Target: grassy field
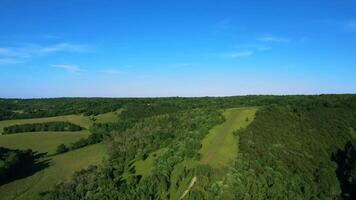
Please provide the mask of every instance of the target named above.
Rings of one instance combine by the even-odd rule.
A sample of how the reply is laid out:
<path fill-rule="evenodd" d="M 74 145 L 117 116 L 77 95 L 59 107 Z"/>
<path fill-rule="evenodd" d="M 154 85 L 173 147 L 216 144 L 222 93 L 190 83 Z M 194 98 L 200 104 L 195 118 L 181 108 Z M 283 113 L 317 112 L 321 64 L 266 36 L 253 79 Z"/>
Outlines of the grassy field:
<path fill-rule="evenodd" d="M 138 175 L 142 175 L 144 177 L 150 175 L 151 171 L 151 170 L 153 167 L 155 159 L 163 154 L 166 150 L 167 149 L 163 148 L 151 153 L 145 160 L 140 160 L 135 162 L 134 165 L 136 170 L 136 174 Z"/>
<path fill-rule="evenodd" d="M 239 129 L 247 126 L 254 118 L 257 108 L 234 108 L 232 109 L 227 109 L 223 114 L 227 120 L 223 124 L 216 126 L 210 130 L 209 134 L 203 139 L 202 143 L 202 147 L 200 151 L 202 157 L 201 162 L 204 164 L 208 164 L 216 168 L 226 166 L 232 161 L 236 159 L 238 151 L 238 137 L 234 136 L 233 132 Z"/>
<path fill-rule="evenodd" d="M 69 144 L 73 142 L 78 141 L 79 139 L 88 137 L 90 135 L 89 131 L 85 130 L 84 131 L 74 132 L 38 132 L 24 133 L 26 134 L 21 133 L 5 135 L 0 135 L 0 146 L 12 149 L 32 149 L 32 150 L 44 153 L 44 152 L 48 152 L 49 155 L 55 153 L 56 149 L 59 144 Z"/>
<path fill-rule="evenodd" d="M 8 120 L 0 121 L 0 133 L 4 132 L 3 131 L 3 128 L 8 126 L 25 124 L 32 123 L 52 122 L 55 121 L 67 121 L 81 126 L 85 128 L 89 128 L 89 127 L 92 123 L 89 117 L 88 117 L 81 115 L 66 115 L 64 116 L 49 117 L 43 118 L 21 119 L 12 120 Z"/>
<path fill-rule="evenodd" d="M 8 126 L 25 124 L 34 123 L 50 122 L 57 121 L 67 121 L 81 126 L 87 129 L 91 126 L 93 122 L 89 116 L 77 115 L 67 115 L 63 116 L 50 117 L 42 118 L 22 119 L 10 120 L 6 120 L 0 121 L 0 135 L 3 131 L 3 128 Z M 114 122 L 118 119 L 118 115 L 122 112 L 120 108 L 118 111 L 101 114 L 100 114 L 94 117 L 96 119 L 95 123 L 103 123 Z"/>
<path fill-rule="evenodd" d="M 65 181 L 69 179 L 74 172 L 87 167 L 91 165 L 95 165 L 100 163 L 106 154 L 106 149 L 104 144 L 95 144 L 97 145 L 92 145 L 76 150 L 63 154 L 58 155 L 51 157 L 50 166 L 31 176 L 11 182 L 7 184 L 0 186 L 0 199 L 5 200 L 15 199 L 18 200 L 23 200 L 34 199 L 38 192 L 42 192 L 48 190 L 55 184 L 61 181 Z"/>
<path fill-rule="evenodd" d="M 233 108 L 231 109 L 226 109 L 223 113 L 225 118 L 225 122 L 221 124 L 216 126 L 210 130 L 208 135 L 202 140 L 202 147 L 200 151 L 202 158 L 200 161 L 190 160 L 186 160 L 176 166 L 173 171 L 171 177 L 172 186 L 170 190 L 171 199 L 179 199 L 184 190 L 188 187 L 192 177 L 188 177 L 181 182 L 179 188 L 174 187 L 177 181 L 177 177 L 183 172 L 184 167 L 188 168 L 192 168 L 199 164 L 207 164 L 211 166 L 216 169 L 220 169 L 227 166 L 237 158 L 238 150 L 238 136 L 233 135 L 233 132 L 241 128 L 245 128 L 247 125 L 253 121 L 257 108 Z"/>
<path fill-rule="evenodd" d="M 120 109 L 114 112 L 110 112 L 102 114 L 100 114 L 96 116 L 95 117 L 96 121 L 94 122 L 99 123 L 105 123 L 116 122 L 118 119 L 118 117 L 122 111 L 122 109 Z"/>

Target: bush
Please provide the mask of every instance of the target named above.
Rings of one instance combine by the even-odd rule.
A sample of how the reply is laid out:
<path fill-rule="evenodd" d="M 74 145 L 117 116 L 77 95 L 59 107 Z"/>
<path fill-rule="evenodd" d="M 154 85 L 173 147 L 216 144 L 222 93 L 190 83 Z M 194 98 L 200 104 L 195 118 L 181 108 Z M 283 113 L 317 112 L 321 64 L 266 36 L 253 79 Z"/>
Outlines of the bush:
<path fill-rule="evenodd" d="M 57 148 L 56 152 L 59 154 L 62 153 L 64 153 L 70 150 L 67 148 L 65 144 L 60 144 Z"/>

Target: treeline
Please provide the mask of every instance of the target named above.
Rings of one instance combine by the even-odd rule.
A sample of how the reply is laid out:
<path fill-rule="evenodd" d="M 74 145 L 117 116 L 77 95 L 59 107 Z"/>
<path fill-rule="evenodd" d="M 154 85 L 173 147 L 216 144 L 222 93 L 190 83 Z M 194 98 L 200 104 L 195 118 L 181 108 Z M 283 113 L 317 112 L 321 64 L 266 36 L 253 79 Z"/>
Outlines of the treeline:
<path fill-rule="evenodd" d="M 6 127 L 4 127 L 3 132 L 3 134 L 10 134 L 27 132 L 31 132 L 50 131 L 80 131 L 84 129 L 80 126 L 69 122 L 45 122 L 41 123 L 36 123 L 28 124 L 14 125 Z"/>
<path fill-rule="evenodd" d="M 96 115 L 103 113 L 110 112 L 114 111 L 122 107 L 122 102 L 116 99 L 108 98 L 54 98 L 52 99 L 0 99 L 0 120 L 34 118 L 49 117 L 65 115 L 73 114 Z"/>
<path fill-rule="evenodd" d="M 1 147 L 0 148 L 0 185 L 10 182 L 16 179 L 24 177 L 30 175 L 43 168 L 48 166 L 48 163 L 41 161 L 43 162 L 37 161 L 43 154 L 38 154 L 30 150 L 13 150 Z"/>
<path fill-rule="evenodd" d="M 332 104 L 347 104 L 347 99 L 355 99 L 356 95 L 325 95 L 311 96 L 299 95 L 283 96 L 261 95 L 238 96 L 228 97 L 212 97 L 190 98 L 171 97 L 167 98 L 64 98 L 42 99 L 0 99 L 0 120 L 13 119 L 30 118 L 47 117 L 74 114 L 94 115 L 114 111 L 120 108 L 124 108 L 123 116 L 133 118 L 146 117 L 153 116 L 165 113 L 171 113 L 180 110 L 186 110 L 198 108 L 213 108 L 217 109 L 233 107 L 250 106 L 263 106 L 275 104 L 278 105 L 291 105 L 303 103 L 307 104 L 311 102 L 327 103 Z"/>
<path fill-rule="evenodd" d="M 121 118 L 115 123 L 95 123 L 91 126 L 89 130 L 92 133 L 87 137 L 89 138 L 83 138 L 79 140 L 68 145 L 60 144 L 57 148 L 57 153 L 63 153 L 72 150 L 78 149 L 89 145 L 98 143 L 102 142 L 106 137 L 110 139 L 112 131 L 123 131 L 127 129 L 132 127 L 139 120 L 134 120 L 129 118 L 123 119 L 125 118 Z"/>

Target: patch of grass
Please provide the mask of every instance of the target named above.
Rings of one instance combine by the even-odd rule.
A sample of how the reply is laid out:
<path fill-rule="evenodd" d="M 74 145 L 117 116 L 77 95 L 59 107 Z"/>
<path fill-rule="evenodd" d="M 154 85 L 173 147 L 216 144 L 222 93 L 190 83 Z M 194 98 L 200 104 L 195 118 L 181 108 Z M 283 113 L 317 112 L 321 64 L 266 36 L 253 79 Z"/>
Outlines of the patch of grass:
<path fill-rule="evenodd" d="M 211 129 L 208 135 L 203 139 L 202 143 L 202 147 L 200 151 L 202 158 L 201 160 L 202 164 L 208 164 L 215 168 L 226 166 L 232 161 L 236 159 L 238 151 L 238 137 L 233 134 L 233 132 L 241 128 L 245 128 L 254 118 L 257 108 L 233 108 L 231 109 L 227 109 L 223 114 L 227 120 L 222 124 L 218 125 Z"/>
<path fill-rule="evenodd" d="M 4 132 L 3 131 L 3 128 L 8 126 L 25 124 L 34 123 L 52 122 L 55 121 L 67 121 L 81 126 L 87 129 L 89 128 L 92 123 L 92 122 L 89 117 L 81 115 L 67 115 L 63 116 L 50 117 L 42 118 L 23 119 L 9 120 L 0 121 L 0 133 Z"/>
<path fill-rule="evenodd" d="M 171 182 L 170 193 L 171 199 L 179 199 L 182 194 L 187 188 L 190 183 L 192 177 L 186 177 L 182 180 L 180 182 L 178 186 L 176 184 L 178 181 L 179 176 L 183 173 L 184 168 L 191 169 L 195 167 L 199 164 L 206 164 L 211 166 L 215 169 L 214 173 L 218 174 L 222 172 L 221 169 L 226 167 L 237 158 L 238 152 L 238 136 L 235 136 L 233 133 L 241 128 L 244 128 L 252 122 L 255 116 L 257 108 L 253 107 L 246 107 L 242 108 L 236 108 L 226 109 L 223 113 L 225 118 L 225 122 L 212 128 L 209 133 L 202 141 L 202 147 L 199 153 L 201 154 L 202 158 L 198 161 L 190 159 L 184 161 L 180 164 L 176 165 L 171 175 Z M 200 180 L 197 180 L 198 185 Z"/>
<path fill-rule="evenodd" d="M 73 142 L 77 141 L 82 138 L 86 138 L 90 135 L 89 131 L 85 130 L 78 132 L 32 132 L 23 134 L 23 133 L 12 134 L 4 135 L 0 135 L 0 146 L 12 149 L 31 149 L 43 153 L 48 152 L 48 154 L 52 154 L 56 152 L 57 145 L 63 144 L 67 145 Z"/>
<path fill-rule="evenodd" d="M 122 111 L 122 109 L 120 109 L 114 112 L 110 112 L 102 114 L 100 114 L 94 117 L 97 120 L 94 122 L 99 123 L 108 123 L 115 122 L 119 119 L 118 117 Z"/>
<path fill-rule="evenodd" d="M 137 175 L 141 175 L 144 177 L 145 177 L 151 174 L 151 171 L 153 167 L 154 163 L 155 160 L 163 154 L 166 150 L 167 149 L 163 148 L 149 154 L 149 156 L 144 160 L 140 160 L 136 161 L 133 165 L 135 166 L 136 173 Z"/>
<path fill-rule="evenodd" d="M 6 120 L 0 121 L 0 134 L 4 133 L 3 132 L 4 127 L 15 125 L 27 124 L 36 123 L 50 122 L 59 121 L 66 121 L 71 123 L 76 124 L 87 129 L 91 126 L 93 122 L 91 116 L 77 115 L 65 115 L 63 116 L 50 117 L 40 118 L 24 119 Z M 94 117 L 96 119 L 95 123 L 105 123 L 114 122 L 118 120 L 118 116 L 121 114 L 122 110 L 123 109 L 119 109 L 118 111 L 101 114 L 100 114 Z"/>
<path fill-rule="evenodd" d="M 31 176 L 11 182 L 7 184 L 0 186 L 0 199 L 5 200 L 15 199 L 22 200 L 35 199 L 39 192 L 47 191 L 57 183 L 63 181 L 67 181 L 72 175 L 76 171 L 86 168 L 91 165 L 96 165 L 101 163 L 106 154 L 106 149 L 104 144 L 100 143 L 100 144 L 91 145 L 83 148 L 66 153 L 50 157 L 51 159 L 49 167 Z"/>
<path fill-rule="evenodd" d="M 188 186 L 190 182 L 192 177 L 187 177 L 183 180 L 182 180 L 178 186 L 176 184 L 179 178 L 179 174 L 180 176 L 183 172 L 184 168 L 189 169 L 193 168 L 200 162 L 190 159 L 182 162 L 175 166 L 173 172 L 172 170 L 171 178 L 171 182 L 172 184 L 170 188 L 170 199 L 175 200 L 175 199 L 179 199 L 181 195 Z"/>

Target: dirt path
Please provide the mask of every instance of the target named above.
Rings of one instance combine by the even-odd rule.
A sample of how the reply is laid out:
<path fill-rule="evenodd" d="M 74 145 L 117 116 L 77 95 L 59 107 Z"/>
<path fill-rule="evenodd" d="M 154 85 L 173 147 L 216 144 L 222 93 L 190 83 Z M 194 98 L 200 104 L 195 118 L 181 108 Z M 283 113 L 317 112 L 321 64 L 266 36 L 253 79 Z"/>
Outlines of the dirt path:
<path fill-rule="evenodd" d="M 194 185 L 197 180 L 197 178 L 198 177 L 194 176 L 191 181 L 188 187 L 181 196 L 180 199 L 182 199 L 187 195 L 190 190 Z"/>

